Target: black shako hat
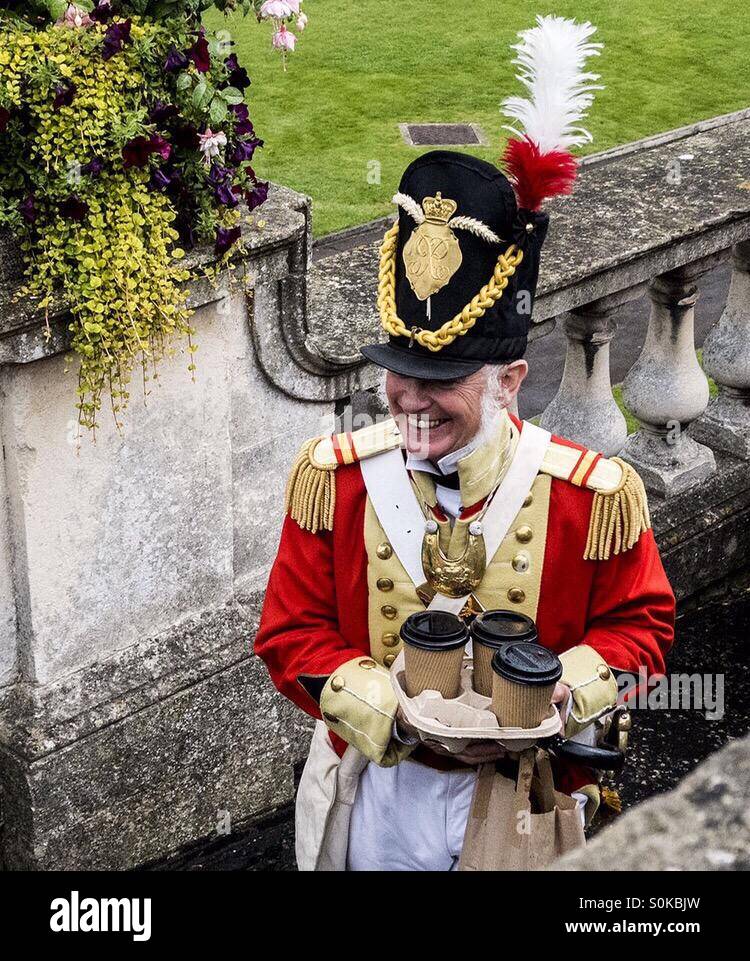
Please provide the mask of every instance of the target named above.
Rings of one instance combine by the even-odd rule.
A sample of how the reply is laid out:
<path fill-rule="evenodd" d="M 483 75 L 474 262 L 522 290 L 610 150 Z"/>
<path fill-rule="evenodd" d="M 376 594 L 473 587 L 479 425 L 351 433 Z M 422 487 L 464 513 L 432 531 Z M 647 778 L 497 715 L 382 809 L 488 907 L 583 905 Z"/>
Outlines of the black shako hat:
<path fill-rule="evenodd" d="M 418 157 L 404 172 L 395 200 L 399 206 L 398 222 L 387 232 L 381 250 L 378 301 L 382 327 L 389 333 L 388 342 L 365 346 L 360 350 L 368 360 L 395 373 L 420 379 L 449 380 L 472 374 L 486 364 L 503 364 L 523 357 L 526 349 L 542 247 L 549 224 L 548 214 L 518 208 L 514 189 L 504 174 L 490 163 L 463 153 L 435 150 Z"/>

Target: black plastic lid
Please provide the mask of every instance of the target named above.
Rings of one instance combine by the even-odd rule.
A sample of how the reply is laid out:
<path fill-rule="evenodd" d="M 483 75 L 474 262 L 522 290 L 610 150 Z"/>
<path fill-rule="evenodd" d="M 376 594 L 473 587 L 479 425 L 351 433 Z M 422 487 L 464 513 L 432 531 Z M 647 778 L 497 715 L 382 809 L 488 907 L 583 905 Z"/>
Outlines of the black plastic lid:
<path fill-rule="evenodd" d="M 472 639 L 489 647 L 498 648 L 505 643 L 512 642 L 537 642 L 538 637 L 535 622 L 529 617 L 516 611 L 496 610 L 490 610 L 482 613 L 475 618 L 471 625 L 470 630 Z"/>
<path fill-rule="evenodd" d="M 558 681 L 562 675 L 563 668 L 559 658 L 551 651 L 536 643 L 524 642 L 513 642 L 503 645 L 492 657 L 492 667 L 494 672 L 510 681 L 531 686 L 545 686 Z"/>
<path fill-rule="evenodd" d="M 411 646 L 426 650 L 451 650 L 463 646 L 467 643 L 469 635 L 467 627 L 459 617 L 449 612 L 437 611 L 422 611 L 411 615 L 406 619 L 401 628 L 400 633 L 402 640 Z"/>

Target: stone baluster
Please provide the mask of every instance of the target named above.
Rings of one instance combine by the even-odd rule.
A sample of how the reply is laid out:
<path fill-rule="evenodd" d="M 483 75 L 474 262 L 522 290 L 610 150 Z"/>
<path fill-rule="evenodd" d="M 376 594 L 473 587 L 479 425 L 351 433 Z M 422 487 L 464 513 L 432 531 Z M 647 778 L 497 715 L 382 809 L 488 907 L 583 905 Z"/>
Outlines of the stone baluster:
<path fill-rule="evenodd" d="M 691 435 L 716 450 L 729 453 L 746 460 L 750 460 L 750 240 L 737 245 L 733 251 L 733 271 L 726 308 L 707 336 L 703 348 L 703 361 L 705 370 L 717 383 L 720 393 L 710 404 L 705 413 L 691 428 Z"/>
<path fill-rule="evenodd" d="M 641 423 L 642 428 L 628 439 L 620 454 L 638 470 L 648 489 L 668 496 L 698 483 L 716 470 L 713 452 L 689 436 L 686 429 L 705 411 L 709 397 L 708 381 L 696 357 L 694 338 L 694 308 L 698 297 L 697 278 L 714 264 L 702 261 L 666 273 L 656 278 L 648 287 L 652 304 L 648 330 L 641 354 L 623 383 L 623 399 L 628 408 Z"/>
<path fill-rule="evenodd" d="M 541 424 L 546 429 L 608 455 L 614 454 L 621 448 L 627 437 L 626 421 L 613 397 L 610 378 L 610 343 L 616 331 L 615 310 L 625 302 L 639 295 L 639 288 L 606 297 L 566 314 L 563 321 L 563 328 L 567 338 L 567 347 L 564 371 L 558 392 L 542 415 Z"/>

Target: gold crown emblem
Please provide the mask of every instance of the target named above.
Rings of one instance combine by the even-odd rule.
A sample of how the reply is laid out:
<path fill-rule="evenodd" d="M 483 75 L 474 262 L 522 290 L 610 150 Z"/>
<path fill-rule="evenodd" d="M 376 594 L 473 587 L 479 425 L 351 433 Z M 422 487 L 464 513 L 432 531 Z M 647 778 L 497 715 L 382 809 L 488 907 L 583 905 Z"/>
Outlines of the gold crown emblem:
<path fill-rule="evenodd" d="M 435 197 L 425 197 L 422 202 L 422 207 L 427 221 L 434 223 L 446 224 L 456 211 L 458 206 L 455 201 L 447 198 L 443 199 L 439 191 Z"/>

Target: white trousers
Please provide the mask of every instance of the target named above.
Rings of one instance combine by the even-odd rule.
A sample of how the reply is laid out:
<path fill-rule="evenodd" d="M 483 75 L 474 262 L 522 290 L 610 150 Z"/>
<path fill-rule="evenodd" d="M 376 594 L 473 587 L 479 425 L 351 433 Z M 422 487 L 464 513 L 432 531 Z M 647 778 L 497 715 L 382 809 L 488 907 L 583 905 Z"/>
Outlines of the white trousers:
<path fill-rule="evenodd" d="M 469 813 L 476 776 L 475 770 L 438 771 L 408 759 L 395 766 L 385 768 L 369 763 L 360 777 L 350 820 L 347 869 L 357 871 L 453 871 L 457 866 Z"/>
<path fill-rule="evenodd" d="M 384 769 L 373 763 L 368 764 L 359 779 L 349 827 L 347 871 L 448 871 L 457 869 L 476 779 L 476 770 L 438 771 L 408 759 L 395 766 Z M 586 795 L 574 792 L 581 818 L 585 824 Z"/>

